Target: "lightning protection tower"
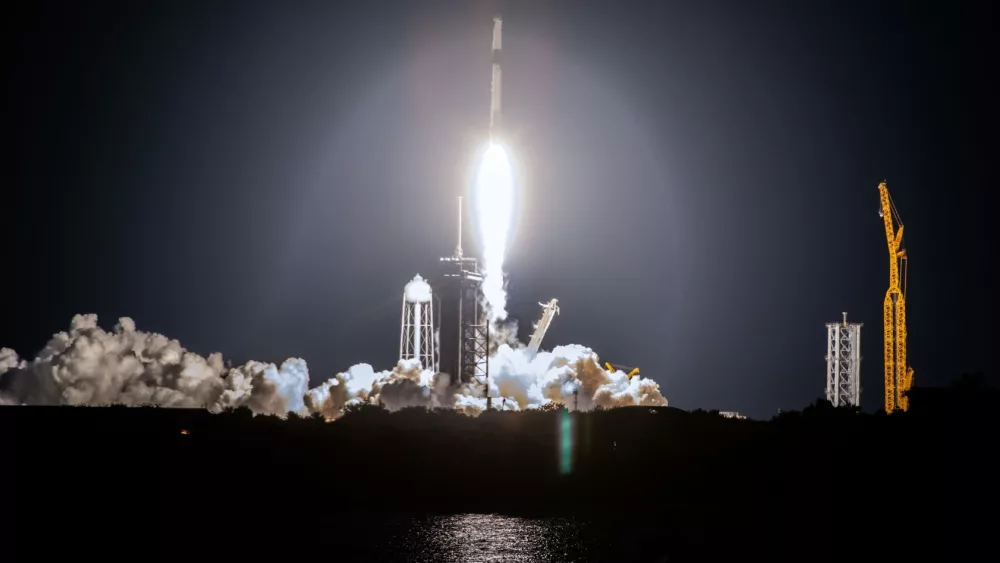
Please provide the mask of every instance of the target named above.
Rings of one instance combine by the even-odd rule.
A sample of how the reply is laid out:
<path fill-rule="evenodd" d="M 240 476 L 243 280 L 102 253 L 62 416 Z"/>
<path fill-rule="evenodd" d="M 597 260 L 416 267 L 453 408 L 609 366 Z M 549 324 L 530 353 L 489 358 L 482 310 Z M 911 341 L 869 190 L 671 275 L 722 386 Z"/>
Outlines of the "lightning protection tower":
<path fill-rule="evenodd" d="M 861 323 L 848 323 L 846 311 L 841 322 L 827 323 L 828 335 L 827 339 L 828 349 L 826 357 L 827 369 L 826 399 L 836 407 L 849 406 L 860 406 L 860 374 L 861 352 L 860 343 Z"/>
<path fill-rule="evenodd" d="M 477 260 L 464 255 L 462 248 L 462 217 L 463 213 L 462 198 L 458 197 L 458 242 L 453 256 L 440 258 L 444 270 L 438 295 L 444 295 L 441 305 L 440 371 L 451 374 L 453 384 L 463 384 L 478 381 L 486 388 L 487 408 L 491 408 L 491 399 L 488 395 L 488 360 L 489 328 L 486 316 L 486 308 L 482 306 L 481 288 L 483 277 L 479 270 Z"/>
<path fill-rule="evenodd" d="M 422 368 L 434 371 L 438 369 L 435 352 L 435 342 L 434 317 L 431 287 L 418 273 L 405 287 L 403 294 L 402 323 L 400 341 L 400 360 L 418 360 Z"/>

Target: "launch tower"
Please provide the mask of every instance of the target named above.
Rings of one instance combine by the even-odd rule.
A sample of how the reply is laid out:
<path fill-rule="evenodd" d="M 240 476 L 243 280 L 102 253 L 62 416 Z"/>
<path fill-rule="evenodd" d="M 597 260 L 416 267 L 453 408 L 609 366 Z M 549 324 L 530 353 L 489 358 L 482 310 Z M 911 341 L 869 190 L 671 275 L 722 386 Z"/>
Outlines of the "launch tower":
<path fill-rule="evenodd" d="M 434 313 L 431 286 L 418 274 L 404 287 L 400 342 L 400 360 L 419 360 L 422 369 L 437 371 L 438 367 L 436 359 L 435 346 Z"/>
<path fill-rule="evenodd" d="M 439 295 L 443 296 L 441 303 L 440 342 L 439 370 L 451 374 L 453 384 L 467 383 L 477 380 L 488 386 L 488 358 L 489 328 L 485 309 L 482 305 L 480 293 L 483 276 L 479 271 L 476 258 L 464 256 L 462 248 L 462 219 L 463 211 L 462 198 L 458 197 L 458 241 L 454 254 L 440 259 L 444 270 Z"/>
<path fill-rule="evenodd" d="M 846 311 L 841 322 L 827 323 L 828 335 L 827 339 L 828 349 L 826 357 L 827 369 L 826 399 L 836 407 L 847 406 L 860 406 L 860 376 L 861 350 L 860 343 L 861 323 L 848 323 Z"/>

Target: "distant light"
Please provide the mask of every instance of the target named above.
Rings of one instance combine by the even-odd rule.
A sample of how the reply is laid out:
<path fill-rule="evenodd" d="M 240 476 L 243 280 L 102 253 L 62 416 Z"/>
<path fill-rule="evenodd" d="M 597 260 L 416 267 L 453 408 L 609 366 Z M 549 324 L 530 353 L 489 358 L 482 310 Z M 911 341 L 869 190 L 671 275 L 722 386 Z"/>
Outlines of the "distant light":
<path fill-rule="evenodd" d="M 190 432 L 186 429 L 181 429 L 180 434 L 184 435 L 188 435 L 189 433 Z"/>

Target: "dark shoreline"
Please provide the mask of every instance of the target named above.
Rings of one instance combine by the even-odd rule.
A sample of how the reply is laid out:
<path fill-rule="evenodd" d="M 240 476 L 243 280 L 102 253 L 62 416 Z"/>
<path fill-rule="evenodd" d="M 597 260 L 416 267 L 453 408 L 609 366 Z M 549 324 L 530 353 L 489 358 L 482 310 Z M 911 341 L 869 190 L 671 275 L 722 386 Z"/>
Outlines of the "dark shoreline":
<path fill-rule="evenodd" d="M 997 498 L 992 447 L 997 432 L 995 390 L 961 397 L 955 391 L 914 397 L 911 412 L 885 417 L 816 405 L 766 421 L 727 419 L 712 413 L 638 407 L 586 413 L 544 412 L 488 413 L 475 419 L 449 412 L 361 410 L 332 423 L 311 419 L 282 420 L 236 412 L 213 415 L 203 411 L 129 408 L 0 407 L 0 424 L 14 440 L 14 452 L 2 470 L 14 498 L 15 541 L 24 560 L 58 552 L 82 555 L 81 546 L 112 539 L 107 556 L 133 552 L 123 547 L 133 541 L 163 546 L 161 553 L 215 552 L 254 559 L 268 553 L 308 556 L 339 551 L 345 560 L 366 560 L 390 532 L 432 515 L 479 513 L 536 518 L 574 517 L 597 546 L 655 550 L 669 544 L 672 561 L 762 556 L 764 560 L 853 560 L 872 553 L 903 555 L 936 552 L 953 559 L 986 542 L 990 514 Z M 261 544 L 257 534 L 293 539 L 293 543 Z M 347 543 L 327 546 L 321 539 L 331 533 Z M 572 456 L 572 471 L 562 475 L 564 451 Z M 573 420 L 568 449 L 561 420 Z M 59 542 L 49 540 L 53 524 L 64 534 Z M 197 548 L 204 539 L 233 538 Z M 32 556 L 24 546 L 46 546 Z M 841 530 L 850 540 L 833 541 Z"/>

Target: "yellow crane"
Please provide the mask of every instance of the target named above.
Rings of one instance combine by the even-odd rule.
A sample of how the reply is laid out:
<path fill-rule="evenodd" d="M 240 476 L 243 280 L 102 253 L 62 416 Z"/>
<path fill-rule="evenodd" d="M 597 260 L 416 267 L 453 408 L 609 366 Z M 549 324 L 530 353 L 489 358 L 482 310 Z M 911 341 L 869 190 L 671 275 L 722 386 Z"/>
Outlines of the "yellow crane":
<path fill-rule="evenodd" d="M 639 367 L 631 368 L 626 366 L 622 366 L 614 365 L 606 361 L 605 366 L 608 372 L 622 371 L 625 372 L 630 380 L 634 376 L 639 375 Z"/>
<path fill-rule="evenodd" d="M 885 180 L 879 184 L 880 204 L 879 214 L 883 219 L 889 255 L 889 286 L 886 293 L 883 306 L 884 326 L 884 351 L 885 411 L 891 414 L 896 408 L 906 411 L 908 407 L 908 400 L 904 393 L 910 389 L 914 372 L 907 364 L 906 342 L 907 338 L 905 305 L 907 260 L 905 246 L 903 242 L 903 224 L 891 198 Z"/>

